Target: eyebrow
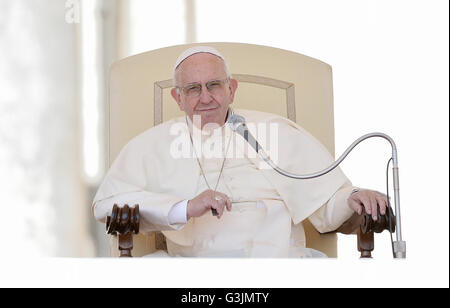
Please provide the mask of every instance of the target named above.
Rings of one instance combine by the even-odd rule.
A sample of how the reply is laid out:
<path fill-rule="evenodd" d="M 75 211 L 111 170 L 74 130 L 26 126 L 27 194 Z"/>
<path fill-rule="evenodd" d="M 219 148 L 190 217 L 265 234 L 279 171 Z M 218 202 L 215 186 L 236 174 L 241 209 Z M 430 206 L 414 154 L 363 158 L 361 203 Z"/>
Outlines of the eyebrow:
<path fill-rule="evenodd" d="M 186 84 L 185 87 L 191 85 L 201 84 L 201 82 L 193 82 Z M 205 83 L 208 83 L 214 81 L 219 81 L 223 79 L 217 78 L 214 79 L 209 80 Z"/>
<path fill-rule="evenodd" d="M 201 83 L 198 82 L 191 82 L 193 83 L 189 83 L 184 86 L 185 87 L 192 85 L 196 85 Z"/>

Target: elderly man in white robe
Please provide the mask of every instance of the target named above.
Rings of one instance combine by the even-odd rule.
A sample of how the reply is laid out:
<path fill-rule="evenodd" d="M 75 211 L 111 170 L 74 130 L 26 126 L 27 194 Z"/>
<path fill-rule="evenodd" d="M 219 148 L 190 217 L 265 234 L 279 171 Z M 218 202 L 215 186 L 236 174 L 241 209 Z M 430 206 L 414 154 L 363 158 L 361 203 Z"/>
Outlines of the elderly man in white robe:
<path fill-rule="evenodd" d="M 139 204 L 141 217 L 140 232 L 162 231 L 167 240 L 167 251 L 156 255 L 196 257 L 324 257 L 323 253 L 305 247 L 305 236 L 302 221 L 308 219 L 318 231 L 322 233 L 335 230 L 355 212 L 361 214 L 363 207 L 376 221 L 378 212 L 385 215 L 387 204 L 385 196 L 375 191 L 354 187 L 338 167 L 322 177 L 306 180 L 298 180 L 285 177 L 268 168 L 250 147 L 245 144 L 242 137 L 234 133 L 226 123 L 227 119 L 233 112 L 230 106 L 233 102 L 238 83 L 231 75 L 224 57 L 215 49 L 205 46 L 197 46 L 187 50 L 180 55 L 174 67 L 174 87 L 170 93 L 186 116 L 168 121 L 146 131 L 131 140 L 122 150 L 110 168 L 93 201 L 92 208 L 95 218 L 104 223 L 114 204 Z M 248 122 L 277 128 L 277 163 L 282 169 L 299 174 L 312 173 L 328 167 L 334 160 L 325 147 L 306 131 L 291 121 L 277 115 L 247 110 L 235 110 Z M 205 144 L 208 148 L 215 147 L 213 152 L 221 155 L 204 155 Z"/>

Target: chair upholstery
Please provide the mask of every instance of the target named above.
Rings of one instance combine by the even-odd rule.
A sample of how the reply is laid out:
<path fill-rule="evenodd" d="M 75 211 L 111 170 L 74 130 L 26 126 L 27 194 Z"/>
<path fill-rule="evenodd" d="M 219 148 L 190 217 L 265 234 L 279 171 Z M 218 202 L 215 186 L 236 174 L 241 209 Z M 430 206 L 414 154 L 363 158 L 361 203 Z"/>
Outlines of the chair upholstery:
<path fill-rule="evenodd" d="M 172 87 L 172 72 L 174 63 L 181 52 L 194 45 L 207 45 L 218 49 L 227 60 L 233 77 L 239 81 L 238 88 L 232 108 L 237 109 L 251 109 L 278 114 L 293 120 L 322 142 L 332 155 L 334 155 L 334 127 L 333 104 L 332 69 L 327 63 L 293 52 L 265 46 L 237 43 L 203 43 L 172 46 L 147 52 L 126 58 L 113 64 L 110 71 L 109 106 L 109 164 L 111 164 L 125 144 L 132 138 L 151 127 L 172 118 L 184 115 L 169 93 Z M 319 234 L 308 221 L 304 221 L 307 246 L 324 252 L 331 257 L 337 257 L 337 234 Z M 141 256 L 155 251 L 155 235 L 140 235 L 134 237 L 133 256 Z M 116 239 L 111 237 L 111 256 L 118 256 Z"/>

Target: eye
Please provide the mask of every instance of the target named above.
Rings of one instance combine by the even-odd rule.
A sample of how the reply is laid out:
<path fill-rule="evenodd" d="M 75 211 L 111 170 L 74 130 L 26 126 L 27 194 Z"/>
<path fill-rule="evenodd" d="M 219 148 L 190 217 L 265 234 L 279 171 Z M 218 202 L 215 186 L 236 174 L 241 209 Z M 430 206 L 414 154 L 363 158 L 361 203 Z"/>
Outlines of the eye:
<path fill-rule="evenodd" d="M 193 84 L 195 85 L 190 85 L 185 88 L 185 93 L 187 94 L 191 94 L 195 93 L 200 92 L 201 86 L 201 85 L 196 84 L 198 85 Z"/>
<path fill-rule="evenodd" d="M 195 85 L 191 85 L 187 87 L 186 86 L 186 90 L 190 91 L 191 90 L 196 89 L 199 87 Z"/>
<path fill-rule="evenodd" d="M 207 86 L 208 89 L 212 89 L 219 88 L 221 87 L 221 83 L 218 81 L 212 81 L 208 83 Z"/>

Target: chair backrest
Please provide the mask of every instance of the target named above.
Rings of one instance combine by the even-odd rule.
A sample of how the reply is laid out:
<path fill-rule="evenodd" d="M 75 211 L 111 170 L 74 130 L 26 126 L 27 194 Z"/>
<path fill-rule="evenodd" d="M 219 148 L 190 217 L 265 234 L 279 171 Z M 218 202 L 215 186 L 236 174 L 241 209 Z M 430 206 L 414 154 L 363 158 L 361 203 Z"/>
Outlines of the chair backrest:
<path fill-rule="evenodd" d="M 332 73 L 331 67 L 324 62 L 290 51 L 264 46 L 239 43 L 202 43 L 171 46 L 128 57 L 113 64 L 110 71 L 109 106 L 109 163 L 111 164 L 125 144 L 132 138 L 151 127 L 172 118 L 184 115 L 169 93 L 172 87 L 172 70 L 177 57 L 186 49 L 195 45 L 209 45 L 220 51 L 229 64 L 232 76 L 240 82 L 233 105 L 233 109 L 252 109 L 282 115 L 297 123 L 308 131 L 326 146 L 330 153 L 334 156 L 334 127 Z M 333 234 L 320 235 L 308 221 L 304 221 L 307 246 L 324 252 L 331 257 L 337 257 L 337 236 Z M 155 235 L 137 235 L 134 241 L 133 255 L 138 256 L 150 253 L 155 249 Z M 111 244 L 111 255 L 117 255 L 117 245 L 113 237 Z"/>

